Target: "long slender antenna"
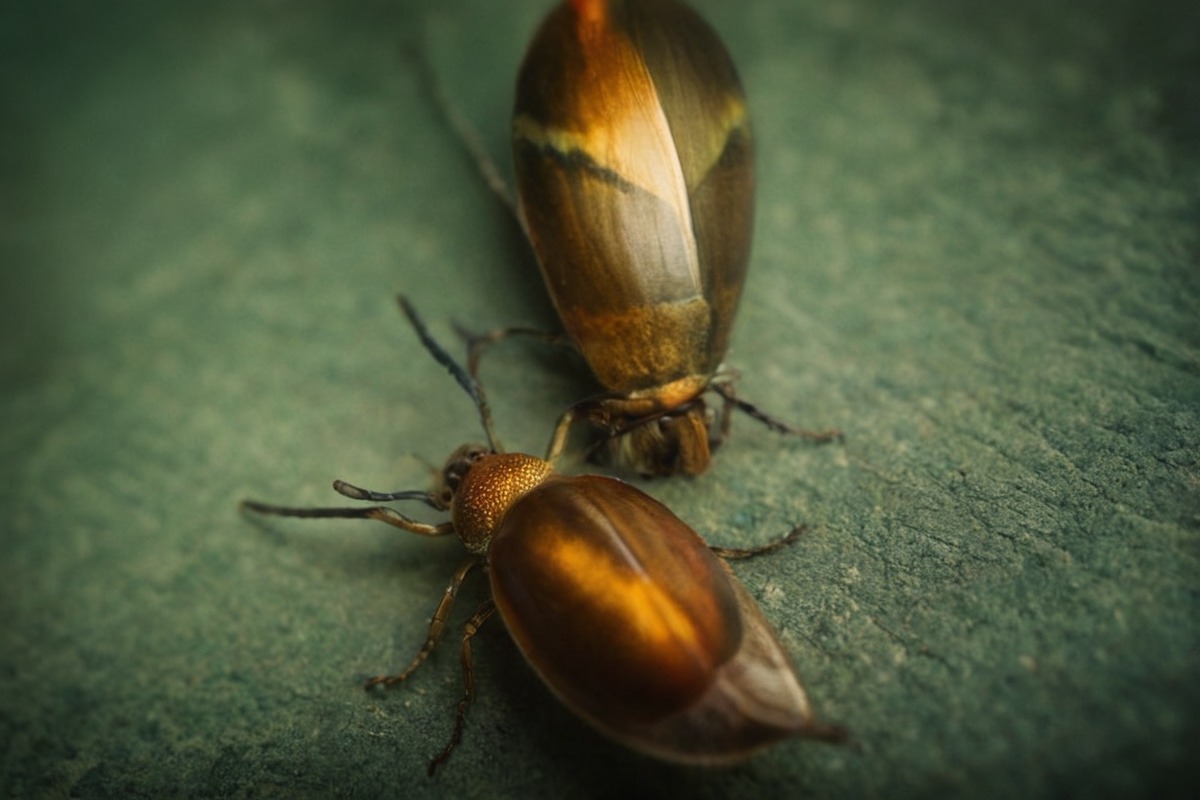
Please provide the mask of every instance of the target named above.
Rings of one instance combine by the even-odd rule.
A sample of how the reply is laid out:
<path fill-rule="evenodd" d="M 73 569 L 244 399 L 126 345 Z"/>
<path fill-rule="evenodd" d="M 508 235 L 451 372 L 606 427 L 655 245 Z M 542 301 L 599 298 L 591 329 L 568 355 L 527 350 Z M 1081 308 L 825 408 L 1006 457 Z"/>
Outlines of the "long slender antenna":
<path fill-rule="evenodd" d="M 491 452 L 502 452 L 499 441 L 494 433 L 490 408 L 481 385 L 472 378 L 469 373 L 450 356 L 432 336 L 425 324 L 406 297 L 399 294 L 398 301 L 402 310 L 427 350 L 438 362 L 446 368 L 471 398 L 479 413 L 482 426 Z"/>
<path fill-rule="evenodd" d="M 444 510 L 443 506 L 438 502 L 436 494 L 428 491 L 416 490 L 401 490 L 389 492 L 379 492 L 358 487 L 341 480 L 334 480 L 333 485 L 334 490 L 343 495 L 352 499 L 379 502 L 388 502 L 404 500 L 418 500 L 435 509 Z"/>
<path fill-rule="evenodd" d="M 528 238 L 528 233 L 514 194 L 502 176 L 500 170 L 488 151 L 477 129 L 455 104 L 451 102 L 432 64 L 422 35 L 421 41 L 408 43 L 402 50 L 415 70 L 418 83 L 424 90 L 435 108 L 473 162 L 488 187 L 505 206 Z"/>

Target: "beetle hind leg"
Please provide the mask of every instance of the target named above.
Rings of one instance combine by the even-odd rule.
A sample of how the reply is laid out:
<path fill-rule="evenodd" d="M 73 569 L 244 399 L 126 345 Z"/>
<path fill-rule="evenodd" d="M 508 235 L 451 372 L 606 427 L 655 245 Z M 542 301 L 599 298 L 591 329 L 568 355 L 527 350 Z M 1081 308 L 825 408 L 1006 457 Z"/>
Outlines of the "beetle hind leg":
<path fill-rule="evenodd" d="M 473 664 L 471 640 L 483 624 L 495 611 L 494 602 L 489 599 L 483 603 L 465 625 L 460 654 L 464 684 L 464 694 L 457 706 L 455 726 L 450 738 L 443 750 L 431 759 L 428 768 L 428 773 L 431 777 L 438 767 L 445 763 L 461 740 L 467 713 L 475 694 L 473 674 Z"/>
<path fill-rule="evenodd" d="M 795 542 L 807 529 L 807 525 L 801 523 L 783 536 L 777 539 L 759 546 L 744 548 L 728 548 L 709 545 L 710 549 L 714 554 L 727 559 L 739 559 L 752 557 L 777 551 Z"/>

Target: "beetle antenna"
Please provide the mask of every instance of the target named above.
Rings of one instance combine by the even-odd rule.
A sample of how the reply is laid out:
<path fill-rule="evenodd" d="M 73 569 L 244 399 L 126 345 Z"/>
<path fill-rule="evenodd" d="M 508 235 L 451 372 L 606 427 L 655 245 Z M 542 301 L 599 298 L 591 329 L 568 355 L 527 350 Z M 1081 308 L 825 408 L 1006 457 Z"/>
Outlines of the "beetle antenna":
<path fill-rule="evenodd" d="M 449 99 L 433 65 L 423 38 L 419 41 L 407 43 L 403 50 L 403 54 L 415 70 L 419 86 L 423 88 L 442 120 L 451 130 L 466 153 L 470 158 L 490 191 L 502 202 L 528 239 L 528 232 L 514 195 L 488 151 L 478 130 L 454 103 Z"/>
<path fill-rule="evenodd" d="M 352 499 L 379 502 L 387 502 L 407 500 L 418 500 L 435 509 L 442 510 L 435 493 L 421 490 L 401 490 L 389 492 L 380 492 L 359 487 L 341 480 L 334 480 L 333 487 L 336 492 Z"/>
<path fill-rule="evenodd" d="M 435 360 L 446 368 L 471 398 L 477 408 L 489 448 L 493 452 L 502 452 L 499 442 L 494 433 L 490 408 L 482 386 L 460 365 L 452 358 L 432 336 L 424 322 L 417 313 L 415 309 L 404 295 L 398 295 L 398 301 L 403 312 L 416 332 L 422 343 Z"/>

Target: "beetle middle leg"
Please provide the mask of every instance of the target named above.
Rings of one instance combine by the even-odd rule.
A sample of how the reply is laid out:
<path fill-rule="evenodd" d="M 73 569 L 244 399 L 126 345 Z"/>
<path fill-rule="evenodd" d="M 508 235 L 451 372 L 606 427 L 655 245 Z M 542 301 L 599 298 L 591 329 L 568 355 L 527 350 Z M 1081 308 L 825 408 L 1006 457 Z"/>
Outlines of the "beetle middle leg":
<path fill-rule="evenodd" d="M 521 327 L 500 328 L 478 333 L 456 324 L 457 333 L 466 341 L 468 348 L 468 371 L 472 378 L 478 380 L 479 365 L 486 351 L 492 346 L 510 337 L 518 336 L 532 338 L 550 346 L 575 348 L 564 333 L 552 333 L 535 328 Z"/>
<path fill-rule="evenodd" d="M 443 635 L 458 592 L 467 575 L 480 561 L 475 557 L 471 557 L 458 568 L 446 589 L 443 597 L 436 609 L 431 620 L 426 639 L 415 657 L 401 672 L 394 675 L 382 675 L 373 677 L 366 681 L 364 688 L 369 690 L 379 685 L 390 688 L 406 680 L 419 666 L 425 662 L 436 647 Z"/>
<path fill-rule="evenodd" d="M 839 429 L 828 429 L 819 431 L 797 428 L 770 415 L 753 404 L 738 398 L 733 387 L 733 378 L 722 380 L 713 380 L 708 386 L 723 399 L 725 406 L 722 413 L 718 439 L 714 443 L 714 447 L 728 434 L 730 425 L 729 418 L 731 408 L 735 408 L 763 424 L 772 431 L 783 434 L 798 436 L 816 444 L 820 444 L 844 440 L 844 433 Z"/>
<path fill-rule="evenodd" d="M 799 538 L 807 529 L 807 525 L 799 524 L 781 538 L 758 546 L 745 548 L 728 548 L 710 545 L 710 550 L 718 556 L 728 559 L 742 559 L 774 552 L 791 544 Z"/>
<path fill-rule="evenodd" d="M 437 768 L 447 761 L 454 749 L 460 743 L 465 724 L 466 714 L 473 700 L 475 692 L 473 674 L 473 665 L 471 640 L 483 624 L 495 611 L 495 604 L 489 599 L 483 603 L 465 625 L 460 654 L 464 683 L 464 694 L 458 703 L 455 726 L 450 739 L 442 751 L 431 760 L 428 767 L 428 773 L 431 777 Z"/>

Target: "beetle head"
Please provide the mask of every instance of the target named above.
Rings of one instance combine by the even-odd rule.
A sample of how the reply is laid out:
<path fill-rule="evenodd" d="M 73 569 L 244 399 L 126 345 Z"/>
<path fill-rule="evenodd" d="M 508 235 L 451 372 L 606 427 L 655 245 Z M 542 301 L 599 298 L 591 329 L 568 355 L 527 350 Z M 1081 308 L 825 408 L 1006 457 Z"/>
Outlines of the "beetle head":
<path fill-rule="evenodd" d="M 459 447 L 448 458 L 442 470 L 439 482 L 434 491 L 437 503 L 442 510 L 448 509 L 464 478 L 475 463 L 492 452 L 486 445 L 478 444 L 467 444 Z"/>
<path fill-rule="evenodd" d="M 607 455 L 612 462 L 626 465 L 646 477 L 667 476 L 681 473 L 696 476 L 707 470 L 711 457 L 710 436 L 713 414 L 701 398 L 690 403 L 683 411 L 641 420 L 627 430 L 611 429 L 613 435 L 607 441 Z"/>

